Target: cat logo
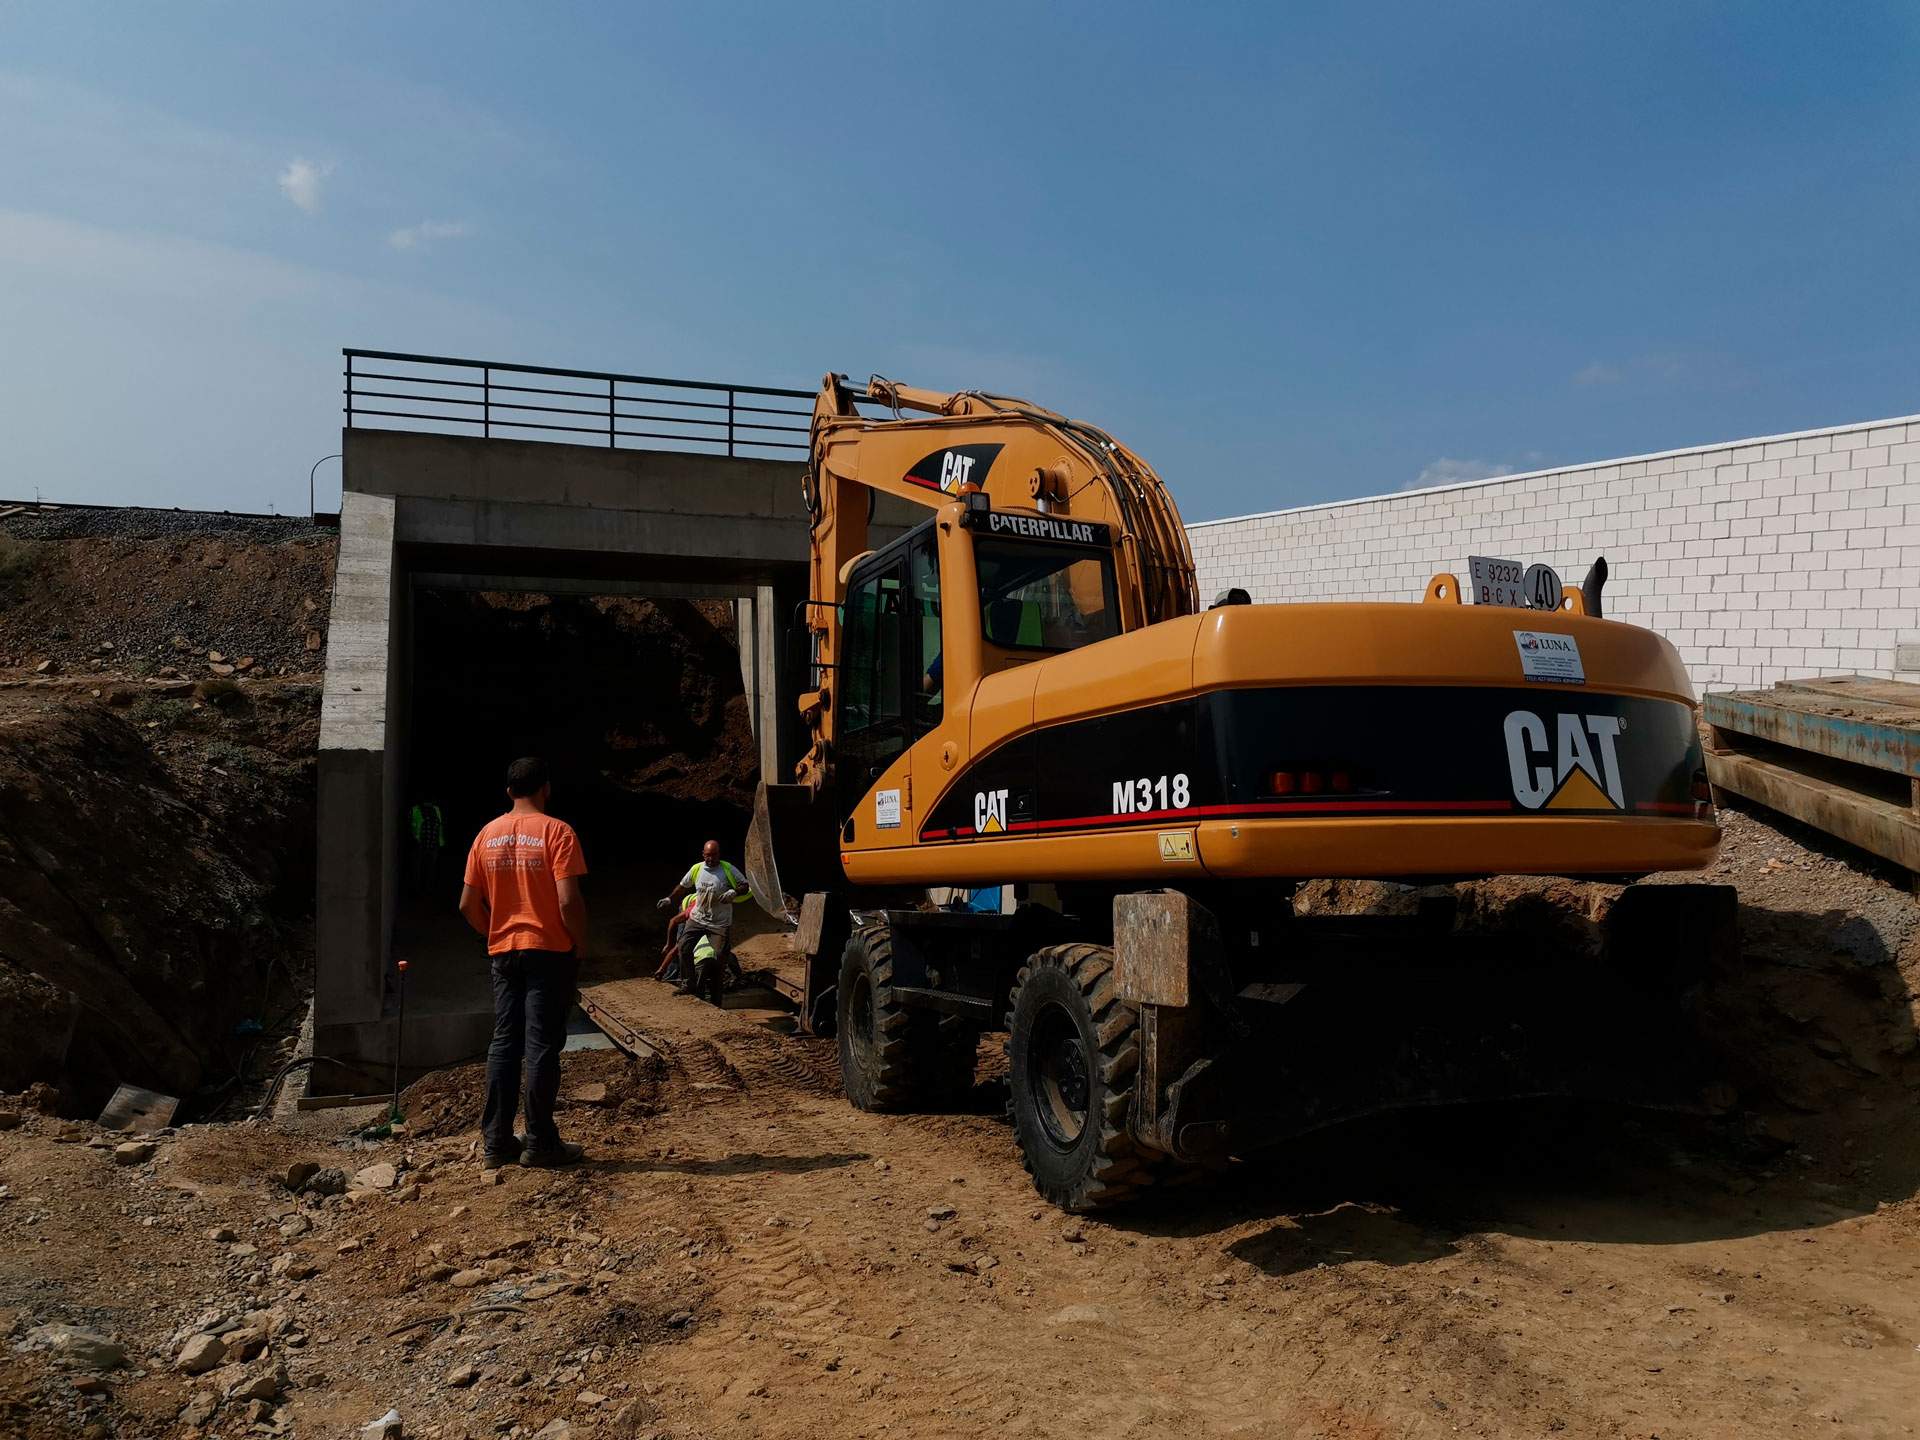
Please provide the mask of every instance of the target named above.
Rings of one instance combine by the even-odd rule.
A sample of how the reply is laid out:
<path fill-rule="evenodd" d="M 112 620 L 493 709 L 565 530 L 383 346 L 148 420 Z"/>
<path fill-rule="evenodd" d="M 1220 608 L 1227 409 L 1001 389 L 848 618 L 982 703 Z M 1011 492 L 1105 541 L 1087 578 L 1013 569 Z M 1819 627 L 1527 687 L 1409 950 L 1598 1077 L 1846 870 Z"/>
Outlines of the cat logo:
<path fill-rule="evenodd" d="M 1526 810 L 1604 811 L 1625 809 L 1616 745 L 1624 726 L 1619 716 L 1564 713 L 1544 719 L 1533 711 L 1517 710 L 1506 715 L 1504 732 L 1514 798 Z M 1549 721 L 1554 732 L 1550 742 Z"/>
<path fill-rule="evenodd" d="M 979 834 L 1001 833 L 1005 831 L 1007 822 L 1007 804 L 1009 793 L 1007 789 L 976 792 L 974 799 L 974 831 Z"/>
<path fill-rule="evenodd" d="M 961 485 L 965 483 L 975 463 L 974 457 L 953 451 L 944 452 L 940 482 L 940 489 L 949 494 L 957 492 Z"/>
<path fill-rule="evenodd" d="M 950 495 L 956 494 L 963 485 L 984 486 L 995 459 L 1004 448 L 1001 443 L 952 446 L 926 455 L 908 470 L 904 478 L 912 483 Z"/>

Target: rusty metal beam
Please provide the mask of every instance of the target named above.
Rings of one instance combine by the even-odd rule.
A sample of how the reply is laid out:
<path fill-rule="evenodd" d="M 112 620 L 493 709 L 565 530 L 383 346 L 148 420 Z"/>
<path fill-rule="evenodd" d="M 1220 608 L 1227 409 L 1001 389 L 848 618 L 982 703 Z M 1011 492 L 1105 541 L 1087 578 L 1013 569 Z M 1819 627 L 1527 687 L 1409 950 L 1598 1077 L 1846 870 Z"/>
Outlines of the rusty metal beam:
<path fill-rule="evenodd" d="M 1920 818 L 1910 806 L 1894 803 L 1747 754 L 1724 752 L 1707 755 L 1708 776 L 1715 786 L 1738 793 L 1911 870 L 1920 870 Z"/>

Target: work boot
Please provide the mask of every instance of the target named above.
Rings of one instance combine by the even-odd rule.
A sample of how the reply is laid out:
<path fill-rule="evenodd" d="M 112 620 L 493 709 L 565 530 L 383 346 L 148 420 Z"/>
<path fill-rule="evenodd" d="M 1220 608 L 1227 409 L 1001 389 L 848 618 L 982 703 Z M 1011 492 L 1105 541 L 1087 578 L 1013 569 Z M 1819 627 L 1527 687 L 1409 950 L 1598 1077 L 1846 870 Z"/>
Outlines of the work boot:
<path fill-rule="evenodd" d="M 524 1141 L 521 1147 L 503 1154 L 488 1152 L 483 1155 L 481 1165 L 482 1171 L 493 1171 L 508 1165 L 522 1163 Z"/>
<path fill-rule="evenodd" d="M 519 1163 L 524 1166 L 534 1168 L 555 1168 L 578 1163 L 584 1159 L 584 1150 L 581 1145 L 557 1140 L 553 1145 L 536 1149 L 530 1141 L 523 1151 Z"/>

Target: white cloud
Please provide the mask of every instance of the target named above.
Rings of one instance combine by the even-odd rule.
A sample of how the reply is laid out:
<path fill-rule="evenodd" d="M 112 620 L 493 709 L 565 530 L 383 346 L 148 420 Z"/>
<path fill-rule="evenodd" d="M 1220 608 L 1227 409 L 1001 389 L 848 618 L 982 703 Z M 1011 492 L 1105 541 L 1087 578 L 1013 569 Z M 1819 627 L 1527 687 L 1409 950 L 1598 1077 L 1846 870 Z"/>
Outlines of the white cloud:
<path fill-rule="evenodd" d="M 321 184 L 333 171 L 333 164 L 317 164 L 302 158 L 294 158 L 277 178 L 280 189 L 293 204 L 309 215 L 317 214 L 321 206 Z"/>
<path fill-rule="evenodd" d="M 393 231 L 387 239 L 394 249 L 404 251 L 424 248 L 435 241 L 461 238 L 471 234 L 472 227 L 465 221 L 451 222 L 427 220 Z"/>
<path fill-rule="evenodd" d="M 1516 473 L 1516 467 L 1510 464 L 1441 457 L 1431 462 L 1423 468 L 1417 477 L 1401 488 L 1411 490 L 1491 479 Z"/>
<path fill-rule="evenodd" d="M 1572 378 L 1575 385 L 1586 387 L 1613 384 L 1621 380 L 1622 374 L 1619 368 L 1596 360 L 1577 371 Z"/>

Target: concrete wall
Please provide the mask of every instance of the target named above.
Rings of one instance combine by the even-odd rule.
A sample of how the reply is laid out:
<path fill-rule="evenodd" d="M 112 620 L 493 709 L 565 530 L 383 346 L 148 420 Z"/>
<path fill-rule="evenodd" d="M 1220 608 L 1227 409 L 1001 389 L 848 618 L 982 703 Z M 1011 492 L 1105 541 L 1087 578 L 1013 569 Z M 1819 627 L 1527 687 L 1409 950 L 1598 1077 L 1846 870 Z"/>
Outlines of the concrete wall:
<path fill-rule="evenodd" d="M 1204 603 L 1230 584 L 1246 587 L 1256 601 L 1418 600 L 1433 573 L 1452 570 L 1465 583 L 1469 553 L 1550 564 L 1576 585 L 1596 554 L 1606 554 L 1612 574 L 1604 596 L 1607 616 L 1650 626 L 1674 642 L 1698 687 L 1752 686 L 1800 675 L 1849 672 L 1920 679 L 1920 652 L 1896 659 L 1896 648 L 1920 640 L 1920 415 L 1606 461 L 1485 481 L 1271 512 L 1189 526 Z"/>
<path fill-rule="evenodd" d="M 396 564 L 393 500 L 350 492 L 344 495 L 322 699 L 317 781 L 318 814 L 315 1025 L 319 1054 L 349 1054 L 328 1042 L 339 1027 L 351 1027 L 379 1019 L 398 874 L 397 831 L 403 749 L 397 718 L 404 714 L 403 663 L 396 663 L 395 644 L 404 634 L 406 597 Z"/>

